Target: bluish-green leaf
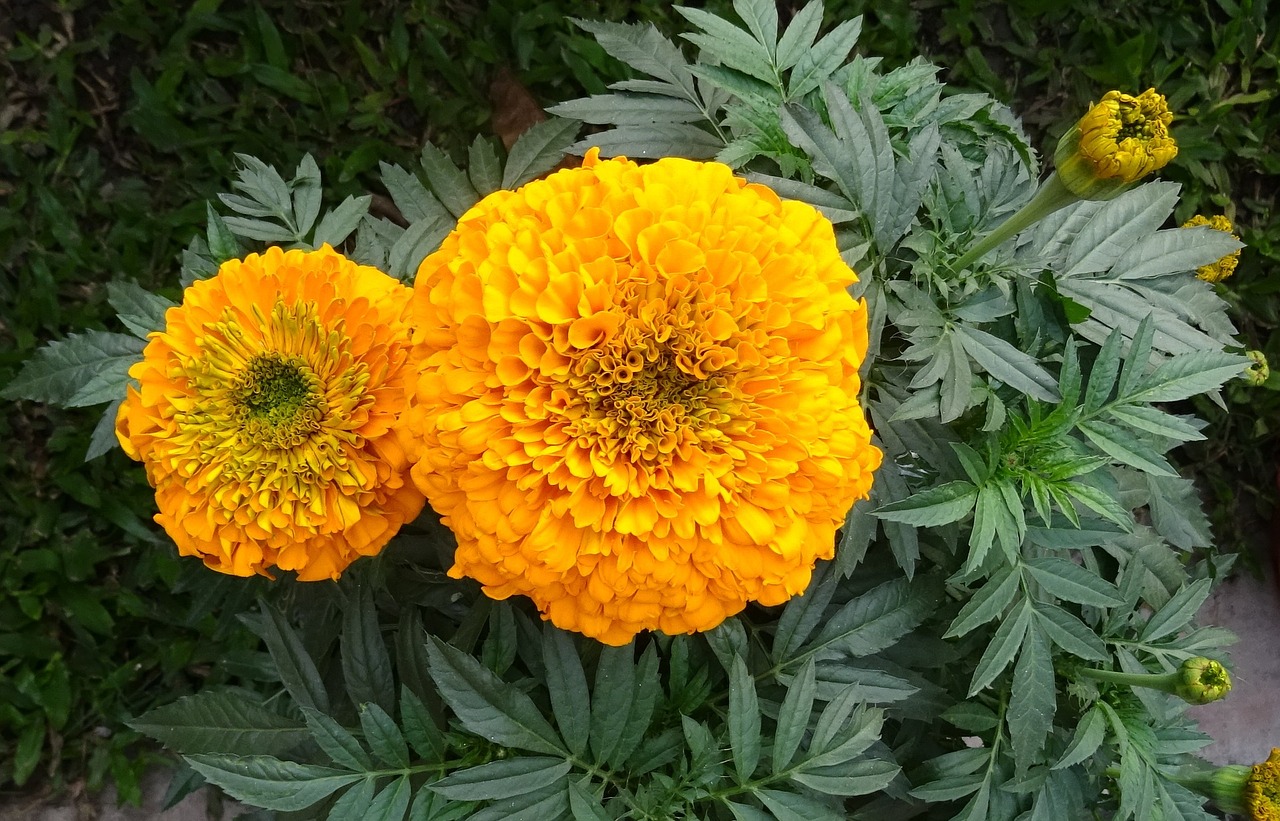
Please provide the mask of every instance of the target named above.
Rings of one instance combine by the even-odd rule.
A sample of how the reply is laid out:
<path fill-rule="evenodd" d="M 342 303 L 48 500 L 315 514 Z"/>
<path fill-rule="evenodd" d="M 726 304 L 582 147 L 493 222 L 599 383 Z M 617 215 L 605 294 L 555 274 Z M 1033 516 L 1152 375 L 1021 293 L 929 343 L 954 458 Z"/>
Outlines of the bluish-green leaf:
<path fill-rule="evenodd" d="M 826 795 L 841 796 L 865 795 L 885 788 L 902 769 L 893 762 L 874 758 L 862 759 L 821 767 L 803 769 L 791 774 L 789 779 Z"/>
<path fill-rule="evenodd" d="M 1053 769 L 1063 769 L 1081 763 L 1093 755 L 1105 740 L 1107 721 L 1102 711 L 1096 707 L 1087 711 L 1078 724 L 1069 745 L 1057 762 L 1053 765 Z"/>
<path fill-rule="evenodd" d="M 1212 581 L 1206 578 L 1195 581 L 1185 586 L 1172 596 L 1167 603 L 1152 616 L 1140 634 L 1140 639 L 1145 642 L 1152 642 L 1173 634 L 1185 627 L 1199 610 L 1211 591 Z"/>
<path fill-rule="evenodd" d="M 798 100 L 817 89 L 839 69 L 856 44 L 862 28 L 862 18 L 859 16 L 842 22 L 800 55 L 790 75 L 787 95 L 789 100 Z"/>
<path fill-rule="evenodd" d="M 310 153 L 303 156 L 296 170 L 295 176 L 290 185 L 292 196 L 292 206 L 299 235 L 305 236 L 314 223 L 320 211 L 322 199 L 321 171 Z"/>
<path fill-rule="evenodd" d="M 578 651 L 570 634 L 557 628 L 545 626 L 543 630 L 543 658 L 546 671 L 546 681 L 555 720 L 570 751 L 578 757 L 586 753 L 591 723 L 591 701 L 586 678 Z"/>
<path fill-rule="evenodd" d="M 1032 607 L 1025 601 L 1014 617 L 1005 619 L 1000 625 L 979 661 L 969 687 L 969 697 L 975 695 L 990 684 L 1008 665 L 1017 653 L 1027 632 L 1032 616 Z"/>
<path fill-rule="evenodd" d="M 905 499 L 882 506 L 871 512 L 878 518 L 918 527 L 935 527 L 961 520 L 972 511 L 979 494 L 978 488 L 968 481 L 952 481 L 917 493 Z"/>
<path fill-rule="evenodd" d="M 775 663 L 784 664 L 792 658 L 821 622 L 837 587 L 837 577 L 830 572 L 830 564 L 824 563 L 815 568 L 809 587 L 802 596 L 793 597 L 785 606 L 779 619 L 774 637 L 773 652 Z"/>
<path fill-rule="evenodd" d="M 1113 607 L 1122 604 L 1119 592 L 1113 584 L 1101 578 L 1086 568 L 1069 560 L 1057 557 L 1040 557 L 1027 562 L 1026 567 L 1036 581 L 1050 593 L 1060 598 L 1077 603 L 1101 607 Z"/>
<path fill-rule="evenodd" d="M 1056 606 L 1043 604 L 1036 607 L 1037 623 L 1047 638 L 1065 651 L 1083 659 L 1095 661 L 1106 661 L 1109 657 L 1102 639 L 1075 616 Z"/>
<path fill-rule="evenodd" d="M 942 638 L 950 638 L 962 636 L 997 617 L 1012 603 L 1019 589 L 1021 578 L 1019 574 L 1007 566 L 1002 568 L 990 577 L 979 591 L 971 597 L 954 619 Z"/>
<path fill-rule="evenodd" d="M 749 672 L 743 659 L 738 656 L 730 669 L 728 723 L 731 752 L 735 768 L 740 782 L 745 783 L 750 780 L 759 762 L 761 746 L 761 717 L 754 679 Z"/>
<path fill-rule="evenodd" d="M 859 657 L 873 654 L 891 645 L 920 624 L 937 607 L 940 591 L 936 579 L 920 576 L 914 583 L 900 577 L 886 582 L 852 600 L 833 615 L 814 640 L 805 647 L 805 655 L 812 655 L 818 660 L 835 657 Z"/>
<path fill-rule="evenodd" d="M 176 304 L 170 300 L 146 290 L 133 281 L 115 280 L 107 284 L 108 301 L 115 310 L 122 323 L 134 334 L 145 341 L 152 331 L 162 331 L 165 327 L 165 315 L 167 310 Z"/>
<path fill-rule="evenodd" d="M 548 786 L 560 780 L 569 772 L 571 765 L 569 761 L 559 758 L 536 756 L 522 756 L 455 771 L 445 778 L 429 785 L 433 791 L 451 800 L 462 800 L 466 801 L 504 799 L 526 794 Z"/>
<path fill-rule="evenodd" d="M 367 214 L 372 195 L 352 196 L 347 197 L 343 202 L 325 214 L 316 229 L 312 239 L 313 247 L 318 248 L 325 244 L 337 248 L 355 231 L 361 220 Z"/>
<path fill-rule="evenodd" d="M 329 716 L 307 709 L 305 713 L 307 726 L 312 737 L 322 750 L 338 766 L 358 772 L 367 772 L 374 769 L 373 763 L 368 754 L 353 735 Z M 259 749 L 255 747 L 242 747 L 241 749 Z"/>
<path fill-rule="evenodd" d="M 285 812 L 302 810 L 324 799 L 337 790 L 362 779 L 363 775 L 319 766 L 299 763 L 261 755 L 220 754 L 186 756 L 187 762 L 210 782 L 220 787 L 234 798 L 261 808 Z"/>
<path fill-rule="evenodd" d="M 555 167 L 565 155 L 580 129 L 580 123 L 572 119 L 554 118 L 534 125 L 524 132 L 511 147 L 503 172 L 502 187 L 506 189 L 514 189 L 540 176 Z"/>
<path fill-rule="evenodd" d="M 822 0 L 810 0 L 800 11 L 795 14 L 778 42 L 776 52 L 776 64 L 780 71 L 794 67 L 804 55 L 812 49 L 822 26 L 823 8 Z"/>
<path fill-rule="evenodd" d="M 423 759 L 434 762 L 443 760 L 447 748 L 447 744 L 436 722 L 418 696 L 406 685 L 402 685 L 400 698 L 401 720 L 401 728 L 407 741 L 416 753 Z"/>
<path fill-rule="evenodd" d="M 634 643 L 630 643 L 621 647 L 608 647 L 602 648 L 597 666 L 591 700 L 589 742 L 597 762 L 605 762 L 611 758 L 620 741 L 630 713 L 635 693 Z"/>
<path fill-rule="evenodd" d="M 1039 363 L 1035 358 L 1023 352 L 1005 340 L 978 329 L 956 323 L 952 329 L 959 337 L 966 353 L 990 375 L 999 381 L 1035 399 L 1047 402 L 1058 402 L 1059 396 L 1055 380 Z"/>
<path fill-rule="evenodd" d="M 491 143 L 482 136 L 477 135 L 468 150 L 468 176 L 473 187 L 482 198 L 502 187 L 502 167 L 496 151 Z"/>
<path fill-rule="evenodd" d="M 1036 625 L 1027 631 L 1014 671 L 1011 695 L 1006 715 L 1017 771 L 1023 773 L 1037 760 L 1052 726 L 1056 708 L 1055 677 L 1051 655 L 1045 639 Z"/>
<path fill-rule="evenodd" d="M 71 335 L 64 339 L 52 342 L 36 351 L 15 378 L 0 391 L 0 399 L 28 399 L 52 404 L 65 405 L 103 371 L 125 371 L 140 358 L 145 343 L 131 335 L 94 331 Z M 121 380 L 118 397 L 103 398 L 103 402 L 124 397 L 125 383 Z"/>
<path fill-rule="evenodd" d="M 816 693 L 815 664 L 811 657 L 804 664 L 791 681 L 779 710 L 773 746 L 772 772 L 776 775 L 787 769 L 791 762 L 807 729 Z"/>
<path fill-rule="evenodd" d="M 267 709 L 243 693 L 228 691 L 207 690 L 151 710 L 128 723 L 131 728 L 163 743 L 174 751 L 184 754 L 211 753 L 238 753 L 250 750 L 269 755 L 282 754 L 305 742 L 308 737 L 307 729 L 297 721 Z"/>

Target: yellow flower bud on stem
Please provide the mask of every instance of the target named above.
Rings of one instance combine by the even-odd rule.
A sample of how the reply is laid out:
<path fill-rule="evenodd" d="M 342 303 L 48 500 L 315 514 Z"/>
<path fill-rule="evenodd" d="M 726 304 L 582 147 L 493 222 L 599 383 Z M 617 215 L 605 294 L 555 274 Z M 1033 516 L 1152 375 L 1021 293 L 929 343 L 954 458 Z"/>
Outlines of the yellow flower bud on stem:
<path fill-rule="evenodd" d="M 1226 696 L 1232 687 L 1230 674 L 1220 662 L 1203 657 L 1196 657 L 1184 661 L 1177 670 L 1170 673 L 1129 673 L 1089 668 L 1078 670 L 1081 677 L 1108 683 L 1156 689 L 1179 697 L 1191 704 L 1202 705 L 1216 701 Z"/>
<path fill-rule="evenodd" d="M 1252 821 L 1280 821 L 1280 749 L 1273 749 L 1267 760 L 1251 767 L 1244 765 L 1230 765 L 1209 770 L 1171 775 L 1171 780 L 1211 800 L 1217 808 L 1225 812 L 1244 816 Z"/>

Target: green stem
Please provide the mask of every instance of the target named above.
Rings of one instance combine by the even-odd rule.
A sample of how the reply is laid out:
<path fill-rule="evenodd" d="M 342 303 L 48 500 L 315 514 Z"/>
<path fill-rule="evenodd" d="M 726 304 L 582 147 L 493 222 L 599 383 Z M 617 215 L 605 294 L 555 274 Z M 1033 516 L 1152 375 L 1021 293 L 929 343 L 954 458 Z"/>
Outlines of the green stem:
<path fill-rule="evenodd" d="M 1171 693 L 1175 692 L 1178 679 L 1177 672 L 1164 674 L 1152 673 L 1129 673 L 1089 668 L 1082 668 L 1077 671 L 1081 677 L 1108 683 L 1130 686 L 1136 686 L 1152 688 Z"/>
<path fill-rule="evenodd" d="M 993 231 L 980 240 L 951 265 L 952 271 L 961 271 L 1021 231 L 1052 213 L 1078 201 L 1078 197 L 1067 189 L 1055 171 L 1041 185 L 1031 200 Z"/>

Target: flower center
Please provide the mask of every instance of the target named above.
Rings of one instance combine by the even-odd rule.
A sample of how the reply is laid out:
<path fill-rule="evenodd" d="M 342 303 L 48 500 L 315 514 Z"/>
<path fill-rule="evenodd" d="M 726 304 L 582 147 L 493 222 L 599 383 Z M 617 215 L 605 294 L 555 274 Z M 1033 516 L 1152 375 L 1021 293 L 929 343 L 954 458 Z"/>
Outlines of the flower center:
<path fill-rule="evenodd" d="M 264 353 L 254 357 L 236 379 L 231 391 L 232 405 L 241 430 L 251 442 L 273 449 L 283 449 L 299 445 L 319 429 L 324 414 L 323 397 L 318 378 L 299 358 L 285 358 L 277 353 Z"/>

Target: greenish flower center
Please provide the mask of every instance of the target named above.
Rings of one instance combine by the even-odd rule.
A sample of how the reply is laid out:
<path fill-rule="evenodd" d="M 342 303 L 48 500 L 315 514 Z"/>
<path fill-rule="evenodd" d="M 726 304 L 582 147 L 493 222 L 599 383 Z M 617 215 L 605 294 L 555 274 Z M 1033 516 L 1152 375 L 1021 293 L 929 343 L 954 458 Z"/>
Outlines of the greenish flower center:
<path fill-rule="evenodd" d="M 318 379 L 300 359 L 287 358 L 275 353 L 257 355 L 240 374 L 231 392 L 233 405 L 239 419 L 241 431 L 254 443 L 277 449 L 298 446 L 311 434 L 318 430 L 324 414 L 324 400 Z"/>

